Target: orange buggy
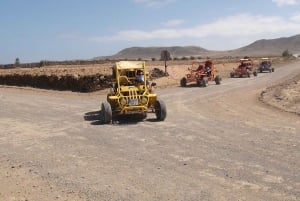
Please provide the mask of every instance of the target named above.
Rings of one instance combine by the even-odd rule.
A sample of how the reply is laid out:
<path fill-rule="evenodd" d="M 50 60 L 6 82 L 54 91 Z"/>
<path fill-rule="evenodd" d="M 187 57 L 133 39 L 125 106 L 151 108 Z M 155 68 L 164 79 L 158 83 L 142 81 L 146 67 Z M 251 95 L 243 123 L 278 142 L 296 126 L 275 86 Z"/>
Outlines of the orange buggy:
<path fill-rule="evenodd" d="M 238 77 L 242 78 L 243 77 L 250 77 L 251 73 L 252 74 L 255 76 L 257 76 L 257 72 L 254 69 L 253 61 L 250 59 L 240 59 L 240 63 L 237 68 L 233 68 L 233 71 L 230 72 L 230 76 L 231 78 Z"/>
<path fill-rule="evenodd" d="M 218 72 L 214 65 L 212 61 L 208 60 L 204 61 L 193 61 L 191 67 L 187 69 L 190 71 L 180 80 L 180 86 L 185 87 L 187 86 L 187 84 L 194 82 L 199 86 L 205 87 L 207 86 L 209 81 L 215 81 L 215 82 L 218 86 L 221 82 L 221 77 L 216 73 Z"/>

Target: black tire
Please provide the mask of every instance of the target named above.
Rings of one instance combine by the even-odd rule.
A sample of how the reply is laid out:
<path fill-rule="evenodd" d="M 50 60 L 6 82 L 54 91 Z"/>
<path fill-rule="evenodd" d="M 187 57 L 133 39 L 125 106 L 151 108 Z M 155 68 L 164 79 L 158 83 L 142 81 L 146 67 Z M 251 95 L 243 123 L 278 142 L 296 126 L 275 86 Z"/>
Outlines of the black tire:
<path fill-rule="evenodd" d="M 257 76 L 257 72 L 255 70 L 253 73 L 254 76 Z"/>
<path fill-rule="evenodd" d="M 157 100 L 155 104 L 155 109 L 156 119 L 159 121 L 164 121 L 166 117 L 167 114 L 166 107 L 165 103 L 162 100 L 158 99 Z"/>
<path fill-rule="evenodd" d="M 247 72 L 247 77 L 250 78 L 250 74 L 251 73 Z"/>
<path fill-rule="evenodd" d="M 187 81 L 187 80 L 184 76 L 180 81 L 180 86 L 182 87 L 186 87 Z"/>
<path fill-rule="evenodd" d="M 112 112 L 111 105 L 106 101 L 102 103 L 101 106 L 101 115 L 102 119 L 101 119 L 104 124 L 107 124 L 111 122 L 112 120 Z"/>
<path fill-rule="evenodd" d="M 221 79 L 219 75 L 216 75 L 215 80 L 216 85 L 220 85 L 221 83 Z"/>
<path fill-rule="evenodd" d="M 274 72 L 274 70 L 276 69 L 272 68 L 272 72 Z"/>
<path fill-rule="evenodd" d="M 234 78 L 234 72 L 230 72 L 230 77 L 233 78 Z"/>
<path fill-rule="evenodd" d="M 203 87 L 207 87 L 208 83 L 208 80 L 205 76 L 201 81 L 201 86 Z"/>
<path fill-rule="evenodd" d="M 143 112 L 145 113 L 142 113 L 142 119 L 146 119 L 147 117 L 147 112 Z"/>

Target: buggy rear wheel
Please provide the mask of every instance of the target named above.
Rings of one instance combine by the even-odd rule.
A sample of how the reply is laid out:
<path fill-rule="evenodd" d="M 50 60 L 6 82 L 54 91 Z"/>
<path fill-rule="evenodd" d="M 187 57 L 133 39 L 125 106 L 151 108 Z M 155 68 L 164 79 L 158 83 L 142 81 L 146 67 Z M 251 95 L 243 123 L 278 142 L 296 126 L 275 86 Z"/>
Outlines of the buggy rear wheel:
<path fill-rule="evenodd" d="M 166 110 L 166 106 L 165 104 L 162 100 L 158 99 L 157 100 L 155 104 L 155 112 L 157 120 L 161 121 L 165 121 L 163 120 L 165 119 L 167 114 Z"/>
<path fill-rule="evenodd" d="M 272 68 L 272 72 L 274 72 L 274 68 Z"/>
<path fill-rule="evenodd" d="M 102 103 L 101 106 L 101 117 L 104 124 L 107 124 L 111 122 L 112 120 L 112 112 L 111 105 L 106 101 Z"/>

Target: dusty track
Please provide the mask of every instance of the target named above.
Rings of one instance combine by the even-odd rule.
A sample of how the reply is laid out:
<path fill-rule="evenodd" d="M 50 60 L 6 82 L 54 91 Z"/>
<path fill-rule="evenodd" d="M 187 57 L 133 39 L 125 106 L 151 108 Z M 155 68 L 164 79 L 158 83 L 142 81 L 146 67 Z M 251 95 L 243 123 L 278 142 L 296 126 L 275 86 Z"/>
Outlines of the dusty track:
<path fill-rule="evenodd" d="M 174 87 L 157 90 L 160 96 L 167 104 L 168 116 L 165 122 L 153 122 L 154 115 L 149 115 L 147 120 L 140 122 L 130 120 L 111 125 L 101 125 L 97 117 L 100 104 L 105 98 L 105 93 L 82 94 L 1 87 L 0 92 L 0 180 L 0 200 L 145 200 L 279 200 L 300 200 L 300 177 L 299 173 L 300 161 L 300 116 L 283 112 L 257 101 L 262 90 L 287 78 L 294 73 L 299 73 L 300 62 L 278 68 L 273 74 L 259 74 L 257 78 L 233 79 L 224 79 L 222 85 L 218 86 L 213 84 L 206 88 L 190 87 L 186 88 Z"/>

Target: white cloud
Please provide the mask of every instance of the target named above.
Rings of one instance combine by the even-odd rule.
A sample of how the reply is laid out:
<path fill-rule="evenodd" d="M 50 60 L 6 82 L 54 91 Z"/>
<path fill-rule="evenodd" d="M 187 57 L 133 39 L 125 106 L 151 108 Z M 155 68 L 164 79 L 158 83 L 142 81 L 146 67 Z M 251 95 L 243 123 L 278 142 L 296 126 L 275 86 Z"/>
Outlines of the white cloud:
<path fill-rule="evenodd" d="M 150 32 L 138 30 L 132 30 L 122 31 L 117 34 L 118 35 L 112 36 L 105 36 L 95 37 L 90 40 L 92 40 L 100 42 L 111 41 L 142 41 L 154 39 L 165 39 L 178 38 L 177 31 L 178 30 L 172 29 L 161 29 L 157 30 L 151 31 Z"/>
<path fill-rule="evenodd" d="M 286 35 L 299 34 L 300 26 L 299 20 L 299 16 L 297 14 L 289 19 L 278 16 L 268 16 L 244 14 L 239 14 L 232 16 L 224 17 L 213 22 L 192 27 L 188 28 L 179 29 L 173 28 L 159 29 L 150 31 L 140 30 L 128 30 L 120 31 L 117 35 L 111 36 L 105 36 L 95 37 L 91 40 L 101 42 L 110 41 L 145 41 L 149 40 L 170 39 L 170 40 L 175 39 L 185 39 L 190 38 L 190 39 L 210 37 L 227 37 L 231 38 L 238 37 L 245 37 L 277 35 Z"/>
<path fill-rule="evenodd" d="M 296 5 L 300 3 L 300 0 L 272 0 L 272 2 L 276 3 L 278 6 L 291 5 Z"/>
<path fill-rule="evenodd" d="M 180 25 L 184 23 L 184 20 L 176 19 L 172 20 L 171 20 L 163 24 L 168 27 L 172 27 Z"/>
<path fill-rule="evenodd" d="M 143 4 L 148 7 L 161 7 L 174 2 L 177 0 L 132 0 L 137 3 Z"/>
<path fill-rule="evenodd" d="M 300 23 L 300 14 L 296 14 L 298 15 L 295 15 L 290 18 L 292 21 Z"/>

